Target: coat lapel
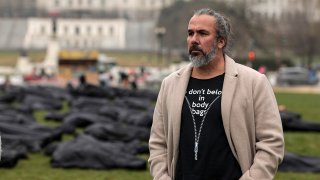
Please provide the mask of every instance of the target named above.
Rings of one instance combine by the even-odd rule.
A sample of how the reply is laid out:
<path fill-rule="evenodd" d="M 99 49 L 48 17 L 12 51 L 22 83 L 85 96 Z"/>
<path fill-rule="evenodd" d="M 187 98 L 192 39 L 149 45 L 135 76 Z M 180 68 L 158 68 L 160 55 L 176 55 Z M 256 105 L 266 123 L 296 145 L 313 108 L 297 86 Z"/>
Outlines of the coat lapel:
<path fill-rule="evenodd" d="M 230 126 L 230 117 L 232 102 L 236 87 L 237 84 L 238 74 L 236 67 L 236 63 L 231 58 L 226 55 L 225 56 L 225 76 L 224 81 L 222 94 L 221 109 L 222 116 L 223 122 L 224 127 L 227 138 L 232 151 L 235 157 L 237 158 L 236 152 L 231 139 Z"/>
<path fill-rule="evenodd" d="M 189 64 L 186 68 L 181 70 L 177 72 L 175 85 L 172 93 L 174 98 L 173 106 L 171 107 L 175 108 L 173 115 L 172 113 L 173 127 L 173 144 L 176 145 L 174 151 L 173 156 L 176 157 L 178 150 L 180 134 L 181 117 L 181 113 L 185 94 L 190 77 L 192 68 L 193 67 Z"/>

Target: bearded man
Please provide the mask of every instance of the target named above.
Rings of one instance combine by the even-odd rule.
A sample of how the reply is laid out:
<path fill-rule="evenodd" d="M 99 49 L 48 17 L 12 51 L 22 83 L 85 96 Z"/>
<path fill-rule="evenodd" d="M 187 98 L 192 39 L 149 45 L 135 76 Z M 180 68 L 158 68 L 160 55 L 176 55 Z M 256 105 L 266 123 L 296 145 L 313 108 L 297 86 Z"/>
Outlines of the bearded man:
<path fill-rule="evenodd" d="M 273 179 L 283 158 L 284 152 L 284 143 L 283 132 L 277 104 L 271 85 L 264 75 L 248 67 L 238 64 L 226 54 L 230 39 L 230 25 L 226 18 L 211 9 L 200 9 L 194 13 L 189 22 L 187 42 L 191 64 L 171 74 L 163 80 L 158 97 L 154 113 L 149 143 L 150 155 L 149 159 L 151 175 L 157 180 L 174 180 L 257 179 Z"/>

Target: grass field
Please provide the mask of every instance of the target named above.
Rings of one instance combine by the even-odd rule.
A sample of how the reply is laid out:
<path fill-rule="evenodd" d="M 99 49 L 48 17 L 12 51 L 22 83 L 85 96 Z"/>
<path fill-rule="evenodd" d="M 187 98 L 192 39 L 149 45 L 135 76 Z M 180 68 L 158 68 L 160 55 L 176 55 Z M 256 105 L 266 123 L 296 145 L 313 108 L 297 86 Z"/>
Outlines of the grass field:
<path fill-rule="evenodd" d="M 306 120 L 320 123 L 320 110 L 319 112 L 320 104 L 320 94 L 306 94 L 284 93 L 276 93 L 277 100 L 279 104 L 282 104 L 286 106 L 288 110 L 295 112 L 301 113 L 302 117 Z M 309 133 L 285 132 L 285 149 L 286 151 L 303 155 L 317 156 L 320 157 L 320 133 Z M 316 174 L 308 173 L 290 173 L 278 172 L 275 179 L 284 180 L 320 180 L 320 173 L 314 173 Z"/>
<path fill-rule="evenodd" d="M 140 65 L 149 66 L 158 66 L 156 67 L 166 66 L 170 63 L 177 62 L 181 61 L 181 58 L 178 56 L 163 57 L 163 59 L 159 59 L 159 58 L 156 53 L 152 52 L 147 53 L 145 52 L 136 52 L 114 51 L 106 52 L 102 51 L 101 53 L 105 53 L 107 56 L 112 57 L 114 58 L 118 65 L 122 66 L 131 67 L 135 67 Z M 0 51 L 0 66 L 15 66 L 16 63 L 19 56 L 19 52 L 17 51 Z M 45 57 L 45 51 L 29 51 L 28 55 L 30 62 L 34 63 L 38 63 L 43 61 Z"/>
<path fill-rule="evenodd" d="M 142 171 L 118 170 L 92 170 L 70 169 L 58 169 L 50 167 L 50 158 L 45 156 L 41 153 L 36 153 L 34 154 L 29 154 L 29 158 L 25 160 L 21 160 L 15 168 L 9 169 L 0 169 L 0 179 L 9 180 L 67 180 L 71 179 L 78 180 L 147 180 L 151 179 L 148 170 Z M 320 105 L 320 94 L 305 94 L 283 93 L 275 93 L 279 104 L 283 104 L 291 111 L 302 113 L 304 119 L 309 119 L 315 122 L 320 122 L 320 113 L 319 109 Z M 320 133 L 285 133 L 286 151 L 305 155 L 320 156 Z M 288 173 L 278 172 L 275 179 L 284 180 L 320 180 L 320 174 L 304 173 Z M 48 123 L 43 120 L 44 112 L 36 112 L 35 115 L 38 120 L 42 123 Z M 62 111 L 68 110 L 66 103 Z M 142 158 L 147 159 L 148 155 L 141 155 Z M 64 139 L 70 139 L 70 136 L 65 136 Z M 50 125 L 56 125 L 51 123 L 50 123 Z"/>
<path fill-rule="evenodd" d="M 17 51 L 0 51 L 0 66 L 15 66 L 16 63 L 18 58 L 19 58 L 19 52 Z M 31 62 L 35 63 L 44 61 L 45 53 L 44 51 L 31 51 L 33 52 L 28 52 L 28 56 Z"/>

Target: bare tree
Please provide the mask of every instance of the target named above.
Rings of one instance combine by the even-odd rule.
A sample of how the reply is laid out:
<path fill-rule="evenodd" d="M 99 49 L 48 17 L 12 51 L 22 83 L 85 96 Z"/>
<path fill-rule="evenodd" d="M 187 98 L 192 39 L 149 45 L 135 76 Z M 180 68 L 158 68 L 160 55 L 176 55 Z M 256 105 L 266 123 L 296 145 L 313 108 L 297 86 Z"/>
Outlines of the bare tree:
<path fill-rule="evenodd" d="M 320 24 L 319 22 L 315 22 L 309 19 L 306 11 L 304 12 L 296 13 L 293 17 L 288 20 L 288 37 L 289 47 L 293 54 L 297 56 L 301 59 L 301 64 L 307 67 L 310 67 L 316 55 L 319 54 L 320 36 L 319 37 L 320 28 Z"/>
<path fill-rule="evenodd" d="M 222 2 L 210 1 L 195 1 L 185 2 L 179 1 L 174 5 L 163 10 L 160 15 L 158 22 L 158 27 L 166 27 L 166 33 L 163 38 L 164 38 L 163 44 L 165 48 L 172 49 L 181 49 L 186 50 L 187 26 L 190 18 L 195 10 L 202 8 L 209 7 L 219 12 L 228 17 L 231 23 L 233 35 L 232 42 L 231 54 L 236 57 L 246 58 L 248 51 L 252 48 L 260 49 L 263 51 L 267 49 L 263 41 L 262 37 L 264 33 L 264 27 L 260 24 L 254 23 L 253 19 L 248 19 L 246 14 L 247 10 L 245 4 L 237 3 L 230 6 Z"/>

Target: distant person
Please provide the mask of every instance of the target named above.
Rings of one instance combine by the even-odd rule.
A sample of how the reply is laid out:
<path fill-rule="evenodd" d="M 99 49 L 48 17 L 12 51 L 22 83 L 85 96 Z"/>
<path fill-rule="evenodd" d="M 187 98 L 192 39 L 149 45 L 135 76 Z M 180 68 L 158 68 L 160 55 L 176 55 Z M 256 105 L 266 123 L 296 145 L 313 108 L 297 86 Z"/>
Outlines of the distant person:
<path fill-rule="evenodd" d="M 3 88 L 5 92 L 9 91 L 11 87 L 11 85 L 12 85 L 10 80 L 10 76 L 8 75 L 9 76 L 5 76 L 5 79 L 3 83 Z"/>
<path fill-rule="evenodd" d="M 266 67 L 262 65 L 262 67 L 261 65 L 258 69 L 258 73 L 259 72 L 262 74 L 266 74 Z"/>
<path fill-rule="evenodd" d="M 226 54 L 231 32 L 229 23 L 226 18 L 211 9 L 200 9 L 194 13 L 189 22 L 187 40 L 190 64 L 171 74 L 163 80 L 154 111 L 149 143 L 150 153 L 149 161 L 151 174 L 155 180 L 216 180 L 253 179 L 258 180 L 273 179 L 278 167 L 284 156 L 284 142 L 282 126 L 277 104 L 272 88 L 266 76 L 248 67 L 238 64 Z"/>
<path fill-rule="evenodd" d="M 309 67 L 308 70 L 308 82 L 311 84 L 316 84 L 318 81 L 317 73 L 316 69 Z"/>
<path fill-rule="evenodd" d="M 125 88 L 128 88 L 129 81 L 128 76 L 129 75 L 125 72 L 121 71 L 119 72 L 120 78 L 120 85 Z"/>
<path fill-rule="evenodd" d="M 308 132 L 312 131 L 313 132 L 320 132 L 320 123 L 317 123 L 305 121 L 303 120 L 301 114 L 294 112 L 288 111 L 284 105 L 279 105 L 280 116 L 282 121 L 283 130 L 286 131 L 291 131 Z"/>
<path fill-rule="evenodd" d="M 139 70 L 140 68 L 140 76 L 144 76 L 145 72 L 145 66 L 140 66 Z"/>
<path fill-rule="evenodd" d="M 115 85 L 114 79 L 115 79 L 113 75 L 110 73 L 109 76 L 110 85 L 112 86 L 116 86 Z"/>
<path fill-rule="evenodd" d="M 101 87 L 108 87 L 110 84 L 110 76 L 108 72 L 100 72 L 99 77 L 99 83 Z"/>
<path fill-rule="evenodd" d="M 135 74 L 130 74 L 129 77 L 129 82 L 131 86 L 132 91 L 133 90 L 137 90 L 138 89 L 137 80 L 137 75 Z"/>
<path fill-rule="evenodd" d="M 79 77 L 79 86 L 86 86 L 87 85 L 87 81 L 85 75 L 86 74 L 81 74 Z"/>
<path fill-rule="evenodd" d="M 86 75 L 84 74 L 80 74 L 78 81 L 78 85 L 76 89 L 78 89 L 75 91 L 84 92 L 82 91 L 87 91 L 87 90 L 89 86 L 88 82 L 87 81 Z"/>

